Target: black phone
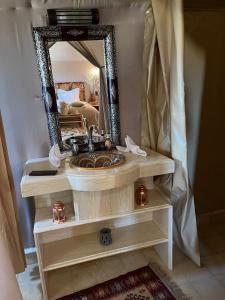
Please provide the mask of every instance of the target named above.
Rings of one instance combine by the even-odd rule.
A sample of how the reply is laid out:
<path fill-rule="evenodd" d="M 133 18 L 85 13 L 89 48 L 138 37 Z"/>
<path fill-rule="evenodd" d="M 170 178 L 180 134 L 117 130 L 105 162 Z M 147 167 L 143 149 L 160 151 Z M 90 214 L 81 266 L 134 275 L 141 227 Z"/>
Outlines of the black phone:
<path fill-rule="evenodd" d="M 37 170 L 35 171 L 31 171 L 29 174 L 29 176 L 52 176 L 57 174 L 57 170 Z"/>

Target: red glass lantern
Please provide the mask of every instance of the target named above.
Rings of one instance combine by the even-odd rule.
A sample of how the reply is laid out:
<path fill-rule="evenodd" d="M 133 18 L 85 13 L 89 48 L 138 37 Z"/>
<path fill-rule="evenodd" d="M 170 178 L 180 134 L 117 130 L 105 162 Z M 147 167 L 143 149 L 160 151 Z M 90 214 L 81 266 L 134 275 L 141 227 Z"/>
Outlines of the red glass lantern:
<path fill-rule="evenodd" d="M 58 224 L 62 224 L 63 223 L 66 221 L 65 210 L 65 205 L 60 201 L 58 201 L 53 204 L 53 222 Z"/>
<path fill-rule="evenodd" d="M 135 197 L 136 199 L 136 204 L 143 207 L 144 206 L 148 203 L 147 195 L 147 191 L 144 185 L 141 185 L 137 188 Z"/>

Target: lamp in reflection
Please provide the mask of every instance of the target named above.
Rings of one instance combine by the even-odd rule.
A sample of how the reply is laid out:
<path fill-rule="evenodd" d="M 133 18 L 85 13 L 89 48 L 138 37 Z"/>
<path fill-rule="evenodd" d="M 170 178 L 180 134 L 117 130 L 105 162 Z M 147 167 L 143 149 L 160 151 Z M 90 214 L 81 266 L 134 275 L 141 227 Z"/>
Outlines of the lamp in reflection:
<path fill-rule="evenodd" d="M 89 76 L 90 87 L 91 93 L 91 102 L 98 104 L 98 97 L 100 90 L 99 70 L 97 67 L 93 67 L 90 71 Z"/>

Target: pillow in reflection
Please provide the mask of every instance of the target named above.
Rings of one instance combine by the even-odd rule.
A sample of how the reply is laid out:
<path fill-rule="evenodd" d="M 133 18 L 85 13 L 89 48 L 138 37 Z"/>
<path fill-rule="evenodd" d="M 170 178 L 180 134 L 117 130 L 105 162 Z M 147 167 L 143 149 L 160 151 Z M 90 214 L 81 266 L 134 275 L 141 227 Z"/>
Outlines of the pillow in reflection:
<path fill-rule="evenodd" d="M 85 102 L 79 101 L 75 101 L 77 102 L 73 102 L 72 104 L 69 104 L 73 107 L 80 107 L 84 106 Z"/>
<path fill-rule="evenodd" d="M 62 101 L 67 103 L 70 104 L 77 101 L 80 101 L 79 95 L 80 93 L 80 89 L 78 88 L 73 89 L 68 91 L 66 91 L 62 89 L 57 89 L 56 91 L 58 99 L 58 101 Z"/>

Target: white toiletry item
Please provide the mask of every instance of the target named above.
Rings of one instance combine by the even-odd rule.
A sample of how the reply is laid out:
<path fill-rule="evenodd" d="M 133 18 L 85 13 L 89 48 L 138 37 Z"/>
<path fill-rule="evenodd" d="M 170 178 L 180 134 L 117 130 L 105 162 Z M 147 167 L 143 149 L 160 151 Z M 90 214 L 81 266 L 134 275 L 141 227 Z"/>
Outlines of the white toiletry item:
<path fill-rule="evenodd" d="M 135 144 L 135 143 L 130 136 L 127 135 L 125 138 L 125 141 L 126 147 L 118 146 L 116 146 L 117 150 L 123 152 L 132 152 L 134 154 L 146 157 L 147 156 L 147 152 L 141 149 L 140 148 L 139 146 Z"/>
<path fill-rule="evenodd" d="M 61 153 L 59 147 L 59 145 L 58 144 L 54 144 L 51 148 L 49 152 L 49 161 L 53 167 L 59 168 L 61 163 L 61 159 L 62 160 L 72 155 L 72 153 L 70 152 Z"/>

